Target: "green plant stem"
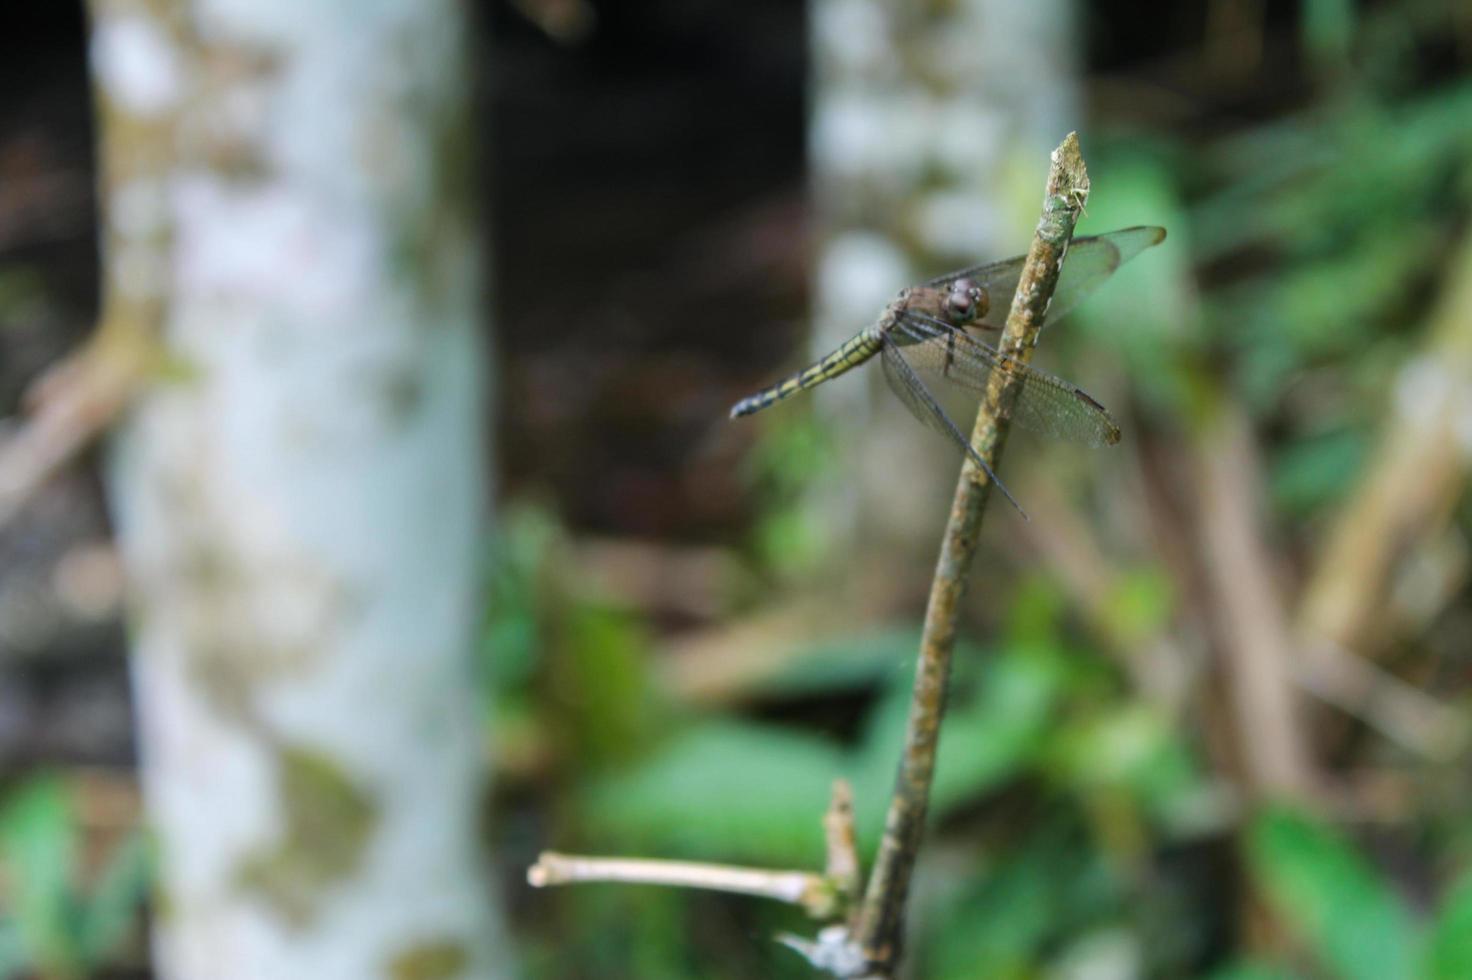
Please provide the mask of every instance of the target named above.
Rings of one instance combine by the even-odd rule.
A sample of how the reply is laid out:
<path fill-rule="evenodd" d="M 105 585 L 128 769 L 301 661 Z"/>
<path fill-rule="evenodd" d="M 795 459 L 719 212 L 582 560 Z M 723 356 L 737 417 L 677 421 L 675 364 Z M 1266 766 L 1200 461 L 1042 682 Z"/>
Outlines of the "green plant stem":
<path fill-rule="evenodd" d="M 970 458 L 962 467 L 929 597 L 903 751 L 882 838 L 864 900 L 855 937 L 875 977 L 891 977 L 898 962 L 903 936 L 906 899 L 923 832 L 950 674 L 958 616 L 968 573 L 975 555 L 982 518 L 993 483 Z M 1043 209 L 999 345 L 1004 356 L 1024 365 L 1030 357 L 1058 279 L 1062 261 L 1090 185 L 1075 133 L 1071 133 L 1053 153 Z M 981 404 L 970 439 L 975 450 L 995 472 L 1008 430 L 1008 416 L 1020 390 L 1014 373 L 995 370 Z"/>

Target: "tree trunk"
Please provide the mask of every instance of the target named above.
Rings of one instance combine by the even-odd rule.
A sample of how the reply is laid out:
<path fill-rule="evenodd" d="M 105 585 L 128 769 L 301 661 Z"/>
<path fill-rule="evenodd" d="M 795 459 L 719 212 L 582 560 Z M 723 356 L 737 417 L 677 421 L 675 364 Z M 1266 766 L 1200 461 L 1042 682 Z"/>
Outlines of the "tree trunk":
<path fill-rule="evenodd" d="M 148 359 L 153 378 L 114 442 L 108 479 L 130 591 L 144 789 L 159 845 L 161 883 L 154 947 L 159 975 L 171 978 L 485 977 L 505 973 L 476 827 L 484 771 L 470 660 L 477 615 L 475 568 L 485 515 L 481 265 L 470 183 L 466 10 L 453 0 L 402 0 L 325 4 L 263 0 L 92 0 L 93 53 L 104 175 L 104 336 L 118 336 Z"/>
<path fill-rule="evenodd" d="M 812 354 L 820 356 L 872 322 L 900 287 L 953 267 L 1024 252 L 1036 217 L 1036 168 L 1069 129 L 1077 127 L 1072 7 L 1058 0 L 1017 3 L 1007 0 L 904 0 L 812 0 L 813 89 L 809 144 L 818 214 L 819 240 Z M 810 516 L 835 539 L 863 540 L 865 549 L 889 556 L 918 548 L 928 561 L 961 459 L 941 438 L 919 426 L 886 392 L 876 402 L 870 394 L 883 388 L 876 368 L 865 385 L 852 378 L 822 386 L 813 393 L 837 444 L 840 477 L 817 489 Z M 1013 174 L 1024 175 L 1015 202 L 1008 199 Z"/>

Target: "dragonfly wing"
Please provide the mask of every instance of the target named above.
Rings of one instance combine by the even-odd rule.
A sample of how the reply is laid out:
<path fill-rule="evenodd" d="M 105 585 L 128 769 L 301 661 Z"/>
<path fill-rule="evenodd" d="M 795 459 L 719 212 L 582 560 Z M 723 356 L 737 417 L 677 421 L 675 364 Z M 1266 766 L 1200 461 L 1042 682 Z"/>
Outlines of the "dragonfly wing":
<path fill-rule="evenodd" d="M 1153 226 L 1137 226 L 1100 235 L 1074 239 L 1068 248 L 1060 276 L 1047 312 L 1046 323 L 1052 323 L 1062 318 L 1115 272 L 1122 264 L 1165 238 L 1165 229 Z M 998 330 L 1004 324 L 1017 288 L 1025 256 L 1017 257 L 955 271 L 928 281 L 925 286 L 945 287 L 962 277 L 969 277 L 987 290 L 991 307 L 974 325 Z"/>
<path fill-rule="evenodd" d="M 918 421 L 950 439 L 961 451 L 979 466 L 1013 506 L 1026 517 L 1025 512 L 986 462 L 972 447 L 969 440 L 939 404 L 896 344 L 887 337 L 882 348 L 881 360 L 886 380 L 890 388 Z"/>
<path fill-rule="evenodd" d="M 1011 421 L 1027 430 L 1092 446 L 1111 446 L 1120 440 L 1120 430 L 1103 406 L 1077 386 L 1012 360 L 960 329 L 924 314 L 906 311 L 893 328 L 902 341 L 893 348 L 920 375 L 938 378 L 976 393 L 984 393 L 994 371 L 1003 370 L 1021 378 L 1018 396 L 1011 410 Z"/>
<path fill-rule="evenodd" d="M 956 424 L 951 420 L 895 345 L 887 342 L 884 346 L 881 360 L 886 380 L 890 388 L 915 418 L 923 424 L 952 440 L 965 452 L 970 453 L 969 442 Z"/>

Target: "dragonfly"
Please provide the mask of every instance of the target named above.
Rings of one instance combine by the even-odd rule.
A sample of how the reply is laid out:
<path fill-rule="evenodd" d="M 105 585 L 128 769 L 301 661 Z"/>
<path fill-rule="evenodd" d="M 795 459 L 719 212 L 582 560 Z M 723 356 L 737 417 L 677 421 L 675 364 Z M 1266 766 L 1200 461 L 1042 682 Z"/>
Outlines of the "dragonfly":
<path fill-rule="evenodd" d="M 1018 394 L 1007 415 L 1019 427 L 1084 445 L 1107 446 L 1118 443 L 1122 433 L 1104 406 L 1076 385 L 1023 364 L 975 333 L 1000 330 L 1006 320 L 1026 257 L 1016 257 L 961 269 L 901 290 L 873 324 L 813 364 L 733 405 L 731 418 L 750 415 L 788 397 L 838 377 L 878 356 L 889 387 L 917 420 L 946 437 L 975 462 L 1020 513 L 1024 511 L 937 400 L 925 380 L 938 381 L 976 395 L 985 392 L 995 372 L 1004 372 L 1017 386 Z M 1045 326 L 1063 317 L 1127 261 L 1166 238 L 1163 227 L 1139 226 L 1072 240 L 1045 317 Z"/>

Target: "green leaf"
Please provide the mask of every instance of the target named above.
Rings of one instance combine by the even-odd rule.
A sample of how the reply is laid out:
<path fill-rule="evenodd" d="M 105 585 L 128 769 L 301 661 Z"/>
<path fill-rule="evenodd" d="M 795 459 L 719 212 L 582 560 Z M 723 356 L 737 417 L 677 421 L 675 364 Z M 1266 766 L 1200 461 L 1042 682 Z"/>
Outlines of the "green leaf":
<path fill-rule="evenodd" d="M 942 727 L 931 805 L 937 815 L 1014 777 L 1032 759 L 1044 739 L 1064 680 L 1059 665 L 1051 659 L 1016 652 L 995 659 L 972 699 L 952 705 Z"/>
<path fill-rule="evenodd" d="M 814 519 L 810 511 L 799 503 L 773 507 L 763 514 L 757 522 L 754 533 L 756 550 L 764 566 L 772 569 L 780 575 L 793 576 L 813 569 L 822 556 L 827 542 L 826 528 Z"/>
<path fill-rule="evenodd" d="M 1339 430 L 1284 445 L 1273 460 L 1270 481 L 1271 494 L 1276 504 L 1283 510 L 1296 515 L 1307 516 L 1339 500 L 1359 469 L 1366 452 L 1365 436 L 1353 430 Z"/>
<path fill-rule="evenodd" d="M 1062 629 L 1062 622 L 1068 611 L 1068 603 L 1056 581 L 1040 575 L 1032 575 L 1023 579 L 1016 591 L 1008 609 L 1004 643 L 1008 649 L 1017 649 L 1051 647 L 1057 645 Z"/>
<path fill-rule="evenodd" d="M 1317 62 L 1341 65 L 1347 62 L 1352 44 L 1355 27 L 1354 4 L 1348 0 L 1306 0 L 1304 7 L 1303 27 L 1304 43 L 1311 57 Z"/>
<path fill-rule="evenodd" d="M 74 972 L 79 956 L 74 930 L 72 885 L 77 868 L 77 831 L 70 797 L 60 779 L 48 776 L 31 779 L 10 798 L 0 815 L 0 856 L 10 875 L 15 920 L 29 956 L 45 969 L 60 973 Z"/>
<path fill-rule="evenodd" d="M 746 861 L 776 866 L 819 866 L 823 851 L 821 820 L 834 778 L 843 772 L 844 755 L 828 741 L 764 726 L 715 720 L 679 735 L 666 750 L 647 762 L 597 781 L 584 797 L 590 834 L 596 834 L 599 848 L 716 861 Z"/>
<path fill-rule="evenodd" d="M 34 972 L 26 941 L 17 923 L 8 919 L 0 919 L 0 980 L 20 980 Z"/>
<path fill-rule="evenodd" d="M 1430 980 L 1464 980 L 1472 975 L 1472 873 L 1467 873 L 1457 882 L 1446 896 L 1434 927 L 1429 946 L 1427 961 L 1423 974 Z"/>
<path fill-rule="evenodd" d="M 1182 797 L 1200 790 L 1190 758 L 1169 718 L 1150 705 L 1126 702 L 1081 715 L 1060 727 L 1054 738 L 1049 759 L 1052 772 L 1062 785 L 1078 790 L 1127 788 L 1132 796 L 1165 812 L 1180 804 Z"/>
<path fill-rule="evenodd" d="M 1129 645 L 1139 645 L 1163 629 L 1173 611 L 1175 604 L 1175 591 L 1172 581 L 1161 567 L 1149 566 L 1132 570 L 1121 576 L 1111 596 L 1105 613 L 1112 628 Z"/>
<path fill-rule="evenodd" d="M 1039 966 L 1060 942 L 1111 919 L 1121 899 L 1115 878 L 1071 816 L 1055 811 L 1039 815 L 1037 821 L 1013 828 L 1018 832 L 969 862 L 958 853 L 932 871 L 935 896 L 918 905 L 915 928 L 924 939 L 916 945 L 917 975 L 938 980 L 970 980 L 979 976 L 994 980 L 1032 980 L 1040 975 Z"/>
<path fill-rule="evenodd" d="M 1272 808 L 1259 815 L 1249 830 L 1248 851 L 1252 872 L 1280 914 L 1307 941 L 1320 959 L 1338 976 L 1351 980 L 1410 980 L 1414 973 L 1416 939 L 1410 915 L 1403 902 L 1351 845 L 1328 828 L 1288 808 Z"/>
<path fill-rule="evenodd" d="M 86 902 L 83 912 L 80 933 L 80 943 L 83 954 L 89 963 L 97 964 L 129 934 L 148 895 L 153 879 L 152 855 L 148 836 L 140 830 L 134 830 L 115 848 Z"/>
<path fill-rule="evenodd" d="M 941 731 L 931 801 L 931 815 L 936 817 L 999 786 L 1028 767 L 1046 736 L 1048 725 L 1065 680 L 1063 665 L 1047 651 L 1013 648 L 1002 654 L 993 654 L 962 643 L 955 652 L 953 687 Z M 912 695 L 914 656 L 911 652 L 880 703 L 872 710 L 853 770 L 861 844 L 876 843 L 884 819 L 883 808 L 891 792 Z"/>
<path fill-rule="evenodd" d="M 544 569 L 562 541 L 562 532 L 551 514 L 530 504 L 510 508 L 502 517 L 500 534 L 492 544 L 493 558 L 490 569 L 485 621 L 481 637 L 480 654 L 485 677 L 499 695 L 529 686 L 544 638 L 539 620 L 549 583 Z"/>
<path fill-rule="evenodd" d="M 578 765 L 591 769 L 633 757 L 648 742 L 663 709 L 649 678 L 649 642 L 643 623 L 635 616 L 589 602 L 576 602 L 564 611 L 558 633 L 563 648 L 556 662 L 559 692 L 567 699 L 561 719 Z"/>
<path fill-rule="evenodd" d="M 1278 967 L 1266 964 L 1253 962 L 1240 962 L 1210 973 L 1208 980 L 1294 980 L 1294 975 Z"/>
<path fill-rule="evenodd" d="M 1135 368 L 1151 364 L 1165 368 L 1198 335 L 1201 323 L 1192 255 L 1194 232 L 1180 195 L 1181 160 L 1168 150 L 1132 139 L 1098 149 L 1089 163 L 1095 189 L 1102 191 L 1088 201 L 1088 214 L 1078 234 L 1086 235 L 1141 223 L 1163 225 L 1169 234 L 1165 241 L 1124 266 L 1070 318 L 1067 334 L 1075 334 L 1096 359 L 1101 351 L 1119 350 Z M 1168 404 L 1176 394 L 1169 371 L 1137 374 L 1133 379 L 1149 403 Z M 1152 297 L 1149 303 L 1139 302 L 1142 296 Z M 1066 337 L 1052 336 L 1050 344 Z"/>
<path fill-rule="evenodd" d="M 831 433 L 810 412 L 788 411 L 779 419 L 764 419 L 762 433 L 746 457 L 743 476 L 759 500 L 761 513 L 755 525 L 754 546 L 763 565 L 785 577 L 811 570 L 832 543 L 832 528 L 815 513 L 805 490 L 833 466 L 834 456 Z"/>

